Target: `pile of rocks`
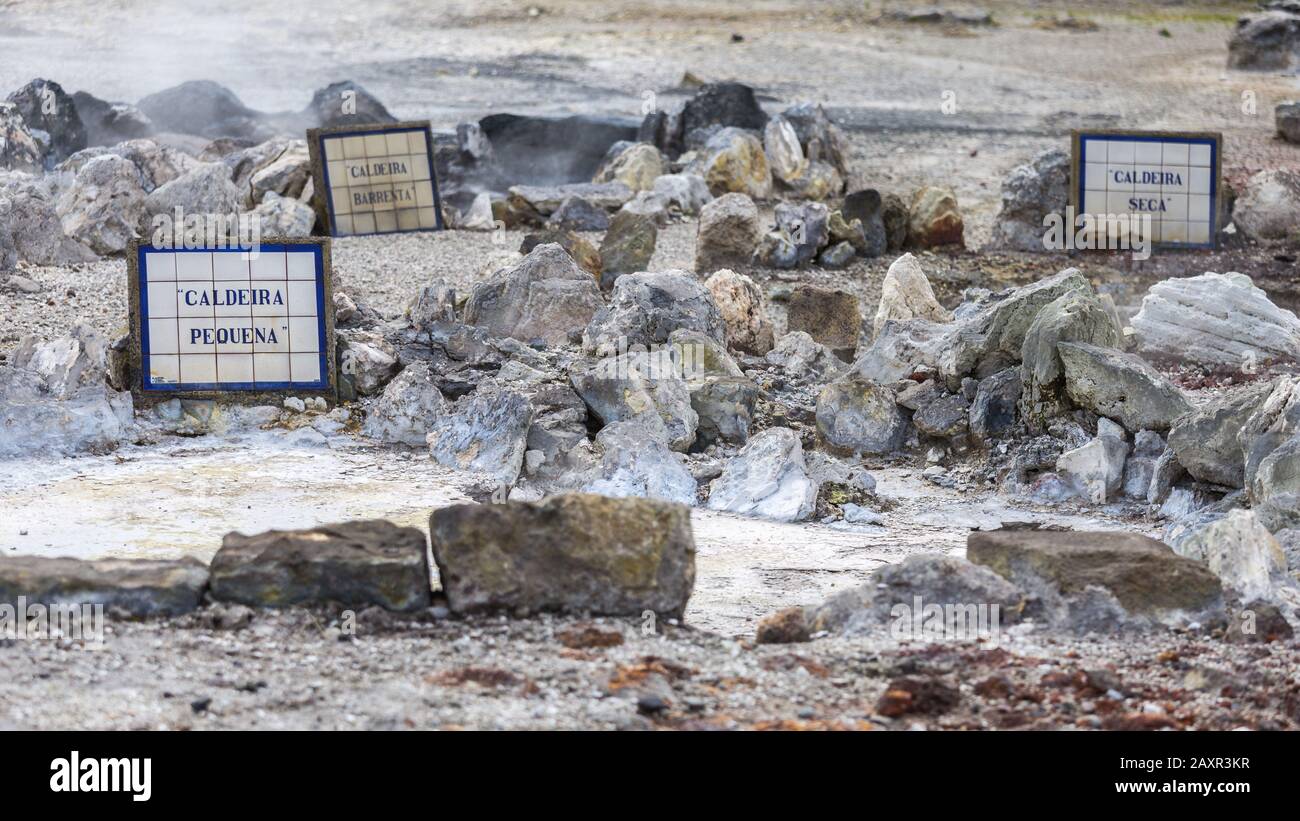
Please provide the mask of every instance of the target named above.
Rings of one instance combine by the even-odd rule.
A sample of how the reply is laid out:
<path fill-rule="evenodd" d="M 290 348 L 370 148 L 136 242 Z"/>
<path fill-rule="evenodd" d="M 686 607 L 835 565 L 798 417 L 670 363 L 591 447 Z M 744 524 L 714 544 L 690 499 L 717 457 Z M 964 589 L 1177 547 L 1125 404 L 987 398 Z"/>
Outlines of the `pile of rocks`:
<path fill-rule="evenodd" d="M 64 265 L 122 253 L 133 238 L 169 240 L 195 223 L 201 232 L 209 227 L 196 221 L 220 216 L 230 237 L 248 236 L 254 223 L 263 236 L 309 236 L 316 223 L 307 147 L 302 139 L 273 138 L 260 143 L 225 138 L 191 146 L 161 135 L 157 140 L 139 135 L 117 143 L 90 145 L 75 102 L 57 84 L 38 79 L 10 97 L 17 102 L 5 104 L 6 156 L 0 160 L 9 171 L 0 182 L 0 270 L 10 270 L 18 261 L 36 265 Z M 29 101 L 53 93 L 59 117 L 51 120 Z M 172 225 L 178 212 L 188 222 Z"/>
<path fill-rule="evenodd" d="M 842 194 L 849 173 L 846 140 L 821 107 L 801 102 L 772 117 L 761 108 L 751 87 L 736 83 L 707 84 L 673 110 L 654 110 L 637 129 L 614 121 L 575 117 L 558 120 L 498 114 L 457 128 L 454 151 L 448 137 L 437 164 L 448 204 L 464 213 L 453 215 L 452 223 L 466 227 L 491 227 L 482 219 L 490 208 L 493 219 L 506 225 L 604 231 L 615 213 L 648 217 L 659 225 L 676 218 L 695 216 L 712 198 L 736 192 L 758 201 L 774 198 L 825 200 Z M 528 156 L 516 162 L 509 159 L 516 146 L 528 146 Z"/>
<path fill-rule="evenodd" d="M 20 262 L 36 265 L 61 265 L 121 254 L 132 238 L 165 239 L 188 228 L 190 223 L 171 225 L 178 208 L 187 222 L 218 216 L 227 219 L 226 230 L 233 237 L 254 223 L 263 236 L 308 237 L 316 226 L 306 141 L 289 137 L 311 127 L 396 121 L 383 105 L 359 85 L 347 80 L 316 91 L 309 106 L 298 112 L 262 113 L 246 107 L 231 90 L 211 81 L 191 81 L 146 97 L 136 105 L 104 101 L 82 91 L 70 96 L 58 83 L 38 77 L 0 103 L 0 249 L 0 273 L 11 271 Z"/>

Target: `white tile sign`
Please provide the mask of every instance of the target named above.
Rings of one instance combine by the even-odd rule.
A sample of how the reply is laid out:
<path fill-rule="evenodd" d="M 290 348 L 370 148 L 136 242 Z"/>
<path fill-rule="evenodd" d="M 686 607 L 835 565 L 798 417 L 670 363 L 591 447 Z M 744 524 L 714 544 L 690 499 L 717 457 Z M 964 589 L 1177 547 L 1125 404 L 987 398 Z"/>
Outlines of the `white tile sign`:
<path fill-rule="evenodd" d="M 442 228 L 441 209 L 435 173 L 431 129 L 427 122 L 310 130 L 307 135 L 317 176 L 317 196 L 324 201 L 323 215 L 333 236 L 436 230 Z"/>
<path fill-rule="evenodd" d="M 1214 134 L 1175 134 L 1132 132 L 1077 132 L 1074 141 L 1074 197 L 1076 215 L 1092 214 L 1100 225 L 1110 218 L 1150 218 L 1150 241 L 1168 246 L 1213 247 L 1216 241 L 1220 156 L 1220 137 Z"/>
<path fill-rule="evenodd" d="M 142 245 L 137 249 L 138 327 L 142 388 L 145 392 L 322 390 L 331 387 L 327 362 L 329 331 L 326 321 L 325 261 L 321 244 L 311 243 L 264 244 L 256 255 L 236 249 L 208 250 L 164 250 Z"/>

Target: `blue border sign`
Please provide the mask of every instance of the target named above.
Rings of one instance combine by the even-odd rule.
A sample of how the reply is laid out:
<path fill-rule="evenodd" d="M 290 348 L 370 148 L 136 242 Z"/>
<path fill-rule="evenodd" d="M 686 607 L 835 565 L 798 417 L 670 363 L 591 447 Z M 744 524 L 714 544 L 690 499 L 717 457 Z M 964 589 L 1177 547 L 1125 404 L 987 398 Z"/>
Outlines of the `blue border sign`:
<path fill-rule="evenodd" d="M 314 129 L 308 130 L 307 137 L 315 179 L 318 216 L 328 225 L 331 236 L 359 236 L 440 230 L 444 229 L 435 162 L 432 130 L 428 121 Z M 358 200 L 357 211 L 339 214 L 335 198 L 338 192 Z M 340 168 L 357 175 L 357 180 L 339 179 L 333 175 Z M 357 151 L 334 157 L 329 150 L 341 151 L 354 145 Z M 380 226 L 390 220 L 392 227 Z"/>
<path fill-rule="evenodd" d="M 135 251 L 141 385 L 144 392 L 169 392 L 323 390 L 331 388 L 324 247 L 318 243 L 263 243 L 254 254 L 242 249 L 161 249 L 142 244 Z M 306 343 L 295 346 L 293 339 L 295 325 L 300 335 L 309 327 Z M 220 379 L 223 363 L 237 375 L 234 379 Z M 174 293 L 174 305 L 157 303 Z M 213 378 L 187 378 L 187 372 Z M 268 377 L 257 379 L 259 365 Z"/>
<path fill-rule="evenodd" d="M 1218 235 L 1221 152 L 1220 134 L 1104 131 L 1088 132 L 1075 132 L 1072 197 L 1077 219 L 1081 214 L 1151 218 L 1153 244 L 1168 248 L 1216 248 Z"/>

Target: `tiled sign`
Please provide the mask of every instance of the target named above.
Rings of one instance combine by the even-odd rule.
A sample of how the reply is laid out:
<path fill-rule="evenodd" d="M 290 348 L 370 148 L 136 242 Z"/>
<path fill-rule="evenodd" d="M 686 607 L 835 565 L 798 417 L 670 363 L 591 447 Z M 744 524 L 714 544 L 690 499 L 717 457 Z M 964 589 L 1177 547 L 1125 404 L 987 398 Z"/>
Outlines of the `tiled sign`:
<path fill-rule="evenodd" d="M 443 229 L 435 171 L 431 130 L 428 121 L 308 130 L 308 141 L 314 177 L 315 206 L 322 223 L 329 226 L 331 236 L 342 236 Z"/>
<path fill-rule="evenodd" d="M 1214 247 L 1217 240 L 1221 152 L 1221 135 L 1211 133 L 1107 132 L 1075 132 L 1073 136 L 1073 179 L 1071 199 L 1076 213 L 1111 217 L 1150 216 L 1152 241 L 1165 246 Z"/>
<path fill-rule="evenodd" d="M 327 240 L 290 240 L 263 243 L 255 254 L 238 249 L 161 249 L 138 243 L 130 259 L 132 326 L 141 392 L 160 395 L 179 393 L 328 391 L 333 389 L 332 357 L 333 321 Z"/>

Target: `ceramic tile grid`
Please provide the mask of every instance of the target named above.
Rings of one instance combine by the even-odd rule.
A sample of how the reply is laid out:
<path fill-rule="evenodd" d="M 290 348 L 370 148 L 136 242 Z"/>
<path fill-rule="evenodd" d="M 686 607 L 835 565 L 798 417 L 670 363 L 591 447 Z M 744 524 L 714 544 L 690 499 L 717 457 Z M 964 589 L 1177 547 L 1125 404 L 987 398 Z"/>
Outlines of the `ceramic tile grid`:
<path fill-rule="evenodd" d="M 423 127 L 337 133 L 325 133 L 320 136 L 320 154 L 325 176 L 328 207 L 332 234 L 338 236 L 440 229 L 436 184 L 432 170 L 432 157 L 429 128 Z"/>
<path fill-rule="evenodd" d="M 162 250 L 142 246 L 137 257 L 140 295 L 141 363 L 144 391 L 251 391 L 328 388 L 324 282 L 322 252 L 318 245 L 265 245 L 256 256 L 237 250 Z"/>
<path fill-rule="evenodd" d="M 1078 134 L 1075 164 L 1078 175 L 1078 212 L 1096 215 L 1151 215 L 1152 240 L 1164 246 L 1213 247 L 1216 241 L 1219 144 L 1217 137 L 1207 135 L 1097 134 Z"/>

